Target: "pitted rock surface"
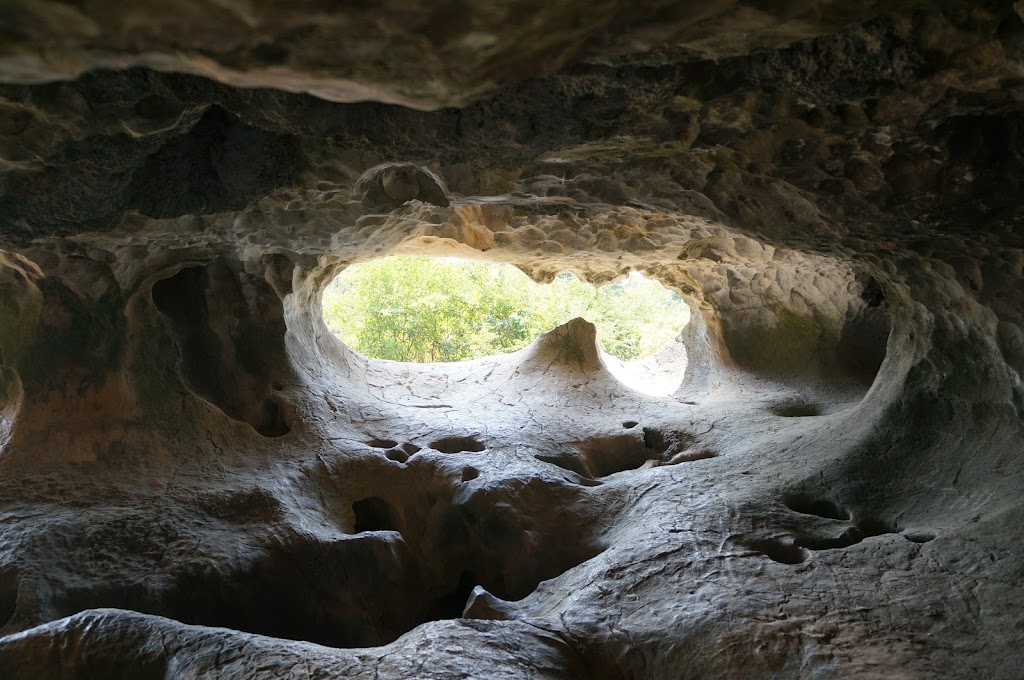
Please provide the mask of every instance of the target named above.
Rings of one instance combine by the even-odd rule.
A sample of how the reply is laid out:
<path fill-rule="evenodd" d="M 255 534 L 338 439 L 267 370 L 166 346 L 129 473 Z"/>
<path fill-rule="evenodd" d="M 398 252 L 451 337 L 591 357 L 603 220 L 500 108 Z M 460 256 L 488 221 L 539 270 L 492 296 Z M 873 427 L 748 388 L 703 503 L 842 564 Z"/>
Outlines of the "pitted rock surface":
<path fill-rule="evenodd" d="M 1018 539 L 1024 515 L 1024 214 L 1019 196 L 1024 174 L 1024 9 L 1020 2 L 752 2 L 350 3 L 344 7 L 276 2 L 68 3 L 13 0 L 1 12 L 5 45 L 0 70 L 0 678 L 74 678 L 1018 678 L 1024 663 L 1024 552 Z M 640 270 L 681 294 L 693 312 L 676 345 L 643 366 L 642 380 L 673 385 L 666 397 L 643 393 L 619 380 L 623 366 L 601 352 L 589 321 L 573 319 L 514 354 L 454 364 L 406 364 L 365 359 L 327 330 L 319 310 L 324 287 L 347 265 L 402 252 L 512 263 L 541 283 L 569 270 L 600 286 Z"/>

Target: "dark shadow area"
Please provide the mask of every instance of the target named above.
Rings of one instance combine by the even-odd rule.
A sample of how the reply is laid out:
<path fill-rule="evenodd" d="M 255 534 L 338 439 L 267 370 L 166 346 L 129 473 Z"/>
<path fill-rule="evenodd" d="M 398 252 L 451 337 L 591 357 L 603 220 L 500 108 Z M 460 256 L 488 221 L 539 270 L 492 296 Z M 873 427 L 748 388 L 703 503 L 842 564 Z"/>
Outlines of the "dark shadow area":
<path fill-rule="evenodd" d="M 810 558 L 810 551 L 819 551 L 849 548 L 871 537 L 899 533 L 903 531 L 895 521 L 869 516 L 860 519 L 851 525 L 837 527 L 836 533 L 831 536 L 814 535 L 799 530 L 795 536 L 786 536 L 762 538 L 742 542 L 746 546 L 763 554 L 776 562 L 788 564 L 798 564 Z M 787 499 L 786 504 L 794 512 L 845 522 L 851 518 L 851 512 L 828 499 L 814 499 L 804 496 L 794 496 Z M 931 540 L 936 536 L 928 531 L 919 530 L 900 534 L 910 542 L 923 543 Z"/>
<path fill-rule="evenodd" d="M 417 625 L 437 617 L 437 602 L 446 592 L 427 585 L 414 567 L 405 543 L 369 534 L 366 538 L 324 542 L 311 537 L 296 537 L 279 544 L 265 547 L 258 556 L 243 564 L 218 566 L 202 560 L 185 564 L 170 581 L 146 584 L 137 583 L 93 585 L 79 589 L 62 589 L 54 600 L 61 616 L 97 607 L 113 607 L 168 617 L 188 624 L 219 627 L 276 637 L 342 647 L 361 647 L 386 644 Z"/>
<path fill-rule="evenodd" d="M 352 506 L 355 518 L 354 531 L 358 533 L 372 531 L 399 531 L 399 526 L 394 508 L 385 500 L 378 497 L 370 497 L 353 503 Z"/>
<path fill-rule="evenodd" d="M 832 500 L 824 498 L 816 498 L 803 494 L 794 494 L 786 497 L 784 502 L 787 507 L 795 512 L 830 519 L 846 521 L 852 517 L 850 511 Z"/>
<path fill-rule="evenodd" d="M 342 647 L 364 647 L 386 644 L 425 622 L 459 617 L 477 584 L 501 599 L 520 600 L 546 581 L 597 555 L 603 549 L 577 511 L 571 511 L 585 490 L 535 481 L 521 487 L 513 498 L 503 489 L 482 489 L 459 504 L 439 493 L 388 500 L 373 495 L 352 503 L 356 534 L 330 540 L 310 533 L 276 532 L 260 546 L 244 545 L 228 560 L 203 556 L 175 561 L 175 572 L 144 580 L 112 574 L 75 577 L 54 583 L 49 605 L 57 618 L 89 609 L 111 607 L 168 617 L 188 624 L 221 627 L 270 636 Z M 146 539 L 162 531 L 166 540 L 176 539 L 167 527 L 137 523 L 132 515 L 106 524 L 104 532 L 88 534 L 96 543 L 81 547 L 81 555 L 114 546 L 129 559 L 162 561 L 161 542 Z M 200 499 L 206 516 L 229 524 L 247 521 L 228 505 L 238 502 L 257 515 L 261 526 L 275 526 L 273 517 L 282 510 L 267 491 L 249 488 L 217 502 L 214 492 Z M 16 576 L 0 571 L 0 615 L 13 610 Z"/>
<path fill-rule="evenodd" d="M 592 479 L 591 472 L 587 469 L 585 461 L 580 456 L 574 452 L 561 452 L 554 454 L 538 454 L 534 457 L 540 461 L 553 465 L 573 473 L 583 479 Z"/>
<path fill-rule="evenodd" d="M 769 409 L 773 414 L 782 417 L 810 417 L 822 415 L 823 408 L 820 404 L 810 403 L 801 403 L 799 404 L 790 404 L 775 406 Z"/>
<path fill-rule="evenodd" d="M 289 427 L 279 404 L 271 392 L 276 381 L 272 367 L 285 364 L 283 347 L 284 327 L 278 298 L 271 291 L 245 290 L 239 276 L 224 263 L 216 263 L 208 266 L 187 268 L 152 285 L 152 298 L 157 309 L 169 318 L 181 359 L 181 375 L 186 386 L 236 420 L 249 423 L 263 436 L 276 437 L 288 434 Z M 261 309 L 277 309 L 271 318 L 253 316 L 247 294 L 266 293 L 259 302 Z"/>
<path fill-rule="evenodd" d="M 857 311 L 849 314 L 842 329 L 835 352 L 838 366 L 846 374 L 865 384 L 871 384 L 885 359 L 888 339 L 891 329 L 891 310 L 880 283 L 868 274 L 862 274 L 857 277 L 863 288 L 861 294 L 864 306 Z"/>
<path fill-rule="evenodd" d="M 836 536 L 830 537 L 802 537 L 797 540 L 797 545 L 815 551 L 846 548 L 859 543 L 864 540 L 867 536 L 862 530 L 857 527 L 848 527 Z"/>
<path fill-rule="evenodd" d="M 13 618 L 16 608 L 18 595 L 19 579 L 19 572 L 16 566 L 12 565 L 8 565 L 0 568 L 0 630 Z"/>
<path fill-rule="evenodd" d="M 329 542 L 304 539 L 273 548 L 243 570 L 226 573 L 197 567 L 179 576 L 158 604 L 163 614 L 187 623 L 224 627 L 271 636 L 345 647 L 360 647 L 384 644 L 433 616 L 430 590 L 413 568 L 406 544 L 386 539 L 372 539 Z"/>
<path fill-rule="evenodd" d="M 450 573 L 471 572 L 474 581 L 463 583 L 465 596 L 452 611 L 454 616 L 462 611 L 473 586 L 479 585 L 500 599 L 519 600 L 532 592 L 540 582 L 557 576 L 600 553 L 604 548 L 592 538 L 590 528 L 554 509 L 550 493 L 560 494 L 561 507 L 570 508 L 580 494 L 586 493 L 586 488 L 536 480 L 518 489 L 515 499 L 510 500 L 506 490 L 484 485 L 465 502 L 445 508 L 436 527 L 428 532 L 431 543 L 445 558 Z M 534 518 L 537 508 L 550 508 L 544 513 L 564 516 Z"/>
<path fill-rule="evenodd" d="M 865 517 L 856 522 L 858 529 L 862 532 L 864 537 L 868 537 L 901 532 L 901 527 L 894 521 L 876 517 Z"/>
<path fill-rule="evenodd" d="M 645 427 L 643 431 L 644 448 L 654 451 L 658 453 L 664 453 L 668 446 L 668 443 L 662 433 L 658 430 Z"/>
<path fill-rule="evenodd" d="M 461 617 L 467 602 L 477 582 L 476 576 L 470 571 L 464 570 L 460 575 L 457 585 L 450 593 L 441 598 L 438 604 L 438 619 L 452 619 Z"/>
<path fill-rule="evenodd" d="M 614 473 L 638 468 L 651 459 L 660 457 L 661 452 L 646 445 L 648 438 L 645 434 L 642 438 L 633 433 L 621 435 L 596 438 L 585 443 L 581 448 L 584 474 L 589 477 L 604 477 Z"/>
<path fill-rule="evenodd" d="M 429 447 L 442 453 L 450 454 L 466 452 L 480 452 L 484 451 L 486 447 L 483 443 L 472 437 L 448 437 L 431 442 Z"/>
<path fill-rule="evenodd" d="M 48 276 L 40 280 L 37 285 L 44 298 L 45 313 L 41 317 L 39 330 L 18 369 L 26 392 L 57 389 L 81 389 L 101 383 L 122 358 L 125 350 L 124 331 L 124 301 L 119 293 L 113 291 L 89 303 L 60 278 Z M 71 261 L 85 266 L 86 259 L 73 256 Z"/>
<path fill-rule="evenodd" d="M 799 564 L 807 560 L 810 555 L 808 550 L 794 543 L 787 542 L 783 539 L 759 539 L 746 544 L 749 548 L 763 554 L 773 561 L 784 564 L 793 565 Z"/>
<path fill-rule="evenodd" d="M 667 463 L 675 456 L 685 451 L 696 439 L 688 432 L 647 427 L 635 431 L 635 424 L 627 428 L 630 432 L 616 435 L 604 436 L 577 443 L 575 451 L 569 450 L 554 454 L 543 454 L 535 456 L 538 460 L 555 465 L 589 479 L 604 477 L 615 473 L 639 468 L 649 461 Z M 696 456 L 690 460 L 714 457 L 714 452 L 707 455 Z M 626 426 L 633 421 L 627 421 Z"/>
<path fill-rule="evenodd" d="M 202 214 L 241 209 L 253 201 L 294 182 L 299 149 L 297 137 L 269 132 L 247 125 L 217 105 L 210 105 L 193 127 L 184 134 L 169 141 L 149 156 L 135 169 L 126 193 L 126 207 L 155 218 L 171 218 L 187 214 Z M 145 117 L 158 114 L 172 104 L 161 98 L 148 97 L 137 103 L 138 112 Z"/>

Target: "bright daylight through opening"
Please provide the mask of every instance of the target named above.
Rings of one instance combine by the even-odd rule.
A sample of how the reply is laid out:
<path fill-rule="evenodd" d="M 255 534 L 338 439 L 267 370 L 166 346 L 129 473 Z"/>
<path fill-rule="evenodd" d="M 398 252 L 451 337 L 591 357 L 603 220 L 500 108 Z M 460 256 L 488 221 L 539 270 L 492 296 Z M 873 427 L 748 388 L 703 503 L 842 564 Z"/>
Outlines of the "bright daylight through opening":
<path fill-rule="evenodd" d="M 678 336 L 689 319 L 689 308 L 678 294 L 635 272 L 615 283 L 598 288 L 565 272 L 548 285 L 538 284 L 512 265 L 420 256 L 394 256 L 350 266 L 334 279 L 323 295 L 323 317 L 329 328 L 348 346 L 367 357 L 406 362 L 460 361 L 512 352 L 524 348 L 540 334 L 579 316 L 596 325 L 598 342 L 610 370 L 628 386 L 653 394 L 670 394 L 681 381 L 685 365 L 685 351 Z"/>

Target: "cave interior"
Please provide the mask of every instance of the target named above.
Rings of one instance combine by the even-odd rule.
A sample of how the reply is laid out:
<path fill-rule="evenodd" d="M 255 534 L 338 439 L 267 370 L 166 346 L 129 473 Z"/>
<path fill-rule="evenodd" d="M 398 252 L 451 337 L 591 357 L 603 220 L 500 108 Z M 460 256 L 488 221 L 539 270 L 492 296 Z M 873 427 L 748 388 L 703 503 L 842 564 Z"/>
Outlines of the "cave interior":
<path fill-rule="evenodd" d="M 0 678 L 16 680 L 260 678 L 967 678 L 1020 679 L 1024 653 L 1024 1 L 660 0 L 330 3 L 242 0 L 118 3 L 7 0 L 0 9 Z M 651 372 L 686 366 L 671 394 L 651 395 L 623 384 L 586 318 L 572 319 L 511 354 L 453 363 L 414 364 L 364 358 L 330 333 L 320 312 L 323 290 L 347 266 L 401 253 L 508 263 L 542 284 L 568 271 L 600 287 L 639 271 L 681 295 L 691 313 L 676 345 L 648 361 Z"/>

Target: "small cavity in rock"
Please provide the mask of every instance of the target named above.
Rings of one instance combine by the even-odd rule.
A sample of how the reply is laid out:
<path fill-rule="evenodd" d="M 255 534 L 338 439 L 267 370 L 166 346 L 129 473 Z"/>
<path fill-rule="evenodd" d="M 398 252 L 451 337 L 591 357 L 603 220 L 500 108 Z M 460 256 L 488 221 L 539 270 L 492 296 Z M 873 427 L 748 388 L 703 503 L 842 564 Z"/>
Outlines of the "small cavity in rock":
<path fill-rule="evenodd" d="M 801 494 L 795 494 L 786 498 L 785 503 L 788 508 L 798 513 L 816 516 L 829 519 L 846 521 L 852 517 L 850 511 L 830 499 L 813 497 Z"/>
<path fill-rule="evenodd" d="M 821 415 L 823 410 L 821 405 L 810 403 L 805 404 L 790 404 L 773 407 L 770 411 L 779 417 L 808 417 Z"/>
<path fill-rule="evenodd" d="M 779 563 L 793 565 L 802 563 L 809 558 L 808 550 L 792 542 L 780 539 L 759 539 L 748 544 L 750 548 L 763 554 L 772 560 Z"/>
<path fill-rule="evenodd" d="M 485 445 L 476 439 L 471 437 L 450 437 L 433 441 L 429 447 L 442 453 L 451 454 L 465 452 L 480 452 L 485 450 Z"/>
<path fill-rule="evenodd" d="M 398 530 L 394 509 L 386 500 L 378 497 L 370 497 L 353 503 L 352 507 L 355 515 L 355 532 L 360 533 L 370 531 L 387 531 Z"/>
<path fill-rule="evenodd" d="M 916 543 L 926 543 L 935 539 L 936 537 L 935 533 L 925 530 L 904 530 L 901 535 L 907 540 Z"/>

